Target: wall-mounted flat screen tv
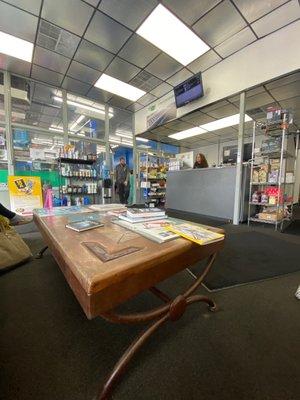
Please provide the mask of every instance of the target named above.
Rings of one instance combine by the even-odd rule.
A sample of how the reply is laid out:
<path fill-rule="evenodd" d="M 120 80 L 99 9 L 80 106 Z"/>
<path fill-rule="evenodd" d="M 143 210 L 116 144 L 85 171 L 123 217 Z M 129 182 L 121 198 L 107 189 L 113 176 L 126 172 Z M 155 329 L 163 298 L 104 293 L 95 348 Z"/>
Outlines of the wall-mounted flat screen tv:
<path fill-rule="evenodd" d="M 201 73 L 198 73 L 185 81 L 174 88 L 174 92 L 176 105 L 177 108 L 181 107 L 201 97 L 204 95 Z"/>

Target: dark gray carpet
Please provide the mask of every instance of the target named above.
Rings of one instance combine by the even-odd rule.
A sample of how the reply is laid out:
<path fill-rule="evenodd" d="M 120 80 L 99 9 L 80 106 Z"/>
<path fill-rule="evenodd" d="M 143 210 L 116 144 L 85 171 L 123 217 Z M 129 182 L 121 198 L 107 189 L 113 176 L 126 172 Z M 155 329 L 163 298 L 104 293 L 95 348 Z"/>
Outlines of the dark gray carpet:
<path fill-rule="evenodd" d="M 296 220 L 294 220 L 284 231 L 284 233 L 289 234 L 296 235 L 300 237 L 300 219 Z"/>
<path fill-rule="evenodd" d="M 220 312 L 209 314 L 203 304 L 192 305 L 180 321 L 167 324 L 156 333 L 133 361 L 127 373 L 112 397 L 116 400 L 233 400 L 295 400 L 299 398 L 300 388 L 300 348 L 299 343 L 300 321 L 300 302 L 293 297 L 300 280 L 300 272 L 280 278 L 211 294 L 220 306 Z M 143 326 L 112 325 L 99 318 L 88 322 L 49 251 L 42 260 L 35 260 L 0 277 L 0 386 L 1 400 L 91 400 L 113 364 Z M 185 271 L 160 286 L 173 296 L 193 281 Z M 157 299 L 150 294 L 144 294 L 131 301 L 127 308 L 148 309 L 158 304 Z M 43 245 L 38 233 L 25 234 L 34 252 Z M 208 293 L 202 287 L 199 292 Z"/>
<path fill-rule="evenodd" d="M 244 232 L 233 233 L 226 236 L 226 242 L 224 250 L 222 251 L 216 261 L 213 269 L 210 273 L 205 282 L 206 287 L 210 290 L 220 289 L 246 283 L 263 280 L 290 273 L 300 271 L 300 264 L 299 260 L 300 252 L 299 244 L 292 243 L 283 240 L 279 233 L 278 237 L 273 237 L 266 234 L 254 231 Z M 195 267 L 195 271 L 199 271 L 199 267 Z"/>

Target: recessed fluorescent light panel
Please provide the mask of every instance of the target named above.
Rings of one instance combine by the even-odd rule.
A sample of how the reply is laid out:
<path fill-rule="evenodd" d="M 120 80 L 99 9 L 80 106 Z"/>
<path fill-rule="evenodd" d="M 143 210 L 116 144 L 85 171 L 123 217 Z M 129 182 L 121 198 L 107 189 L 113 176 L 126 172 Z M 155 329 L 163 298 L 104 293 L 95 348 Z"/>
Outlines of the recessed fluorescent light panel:
<path fill-rule="evenodd" d="M 136 101 L 146 93 L 146 92 L 122 81 L 105 74 L 102 74 L 94 86 L 103 90 L 105 90 L 118 96 L 128 99 L 132 101 Z"/>
<path fill-rule="evenodd" d="M 210 132 L 211 131 L 216 131 L 216 130 L 232 126 L 239 124 L 239 114 L 234 115 L 213 121 L 200 126 L 203 129 Z M 252 120 L 248 115 L 245 115 L 245 122 L 248 122 Z"/>
<path fill-rule="evenodd" d="M 137 31 L 138 34 L 172 57 L 180 63 L 184 65 L 188 64 L 209 50 L 209 46 L 205 43 L 183 23 L 166 8 L 163 5 L 159 4 L 147 18 Z"/>
<path fill-rule="evenodd" d="M 202 134 L 206 132 L 205 130 L 198 127 L 194 127 L 180 132 L 179 132 L 169 135 L 169 137 L 177 140 L 181 140 L 187 138 L 199 135 L 200 134 Z"/>
<path fill-rule="evenodd" d="M 24 40 L 11 35 L 7 34 L 3 32 L 0 32 L 0 53 L 1 53 L 23 60 L 27 62 L 32 62 L 33 47 L 33 43 Z"/>
<path fill-rule="evenodd" d="M 149 139 L 140 137 L 136 137 L 136 140 L 142 142 L 149 142 Z"/>

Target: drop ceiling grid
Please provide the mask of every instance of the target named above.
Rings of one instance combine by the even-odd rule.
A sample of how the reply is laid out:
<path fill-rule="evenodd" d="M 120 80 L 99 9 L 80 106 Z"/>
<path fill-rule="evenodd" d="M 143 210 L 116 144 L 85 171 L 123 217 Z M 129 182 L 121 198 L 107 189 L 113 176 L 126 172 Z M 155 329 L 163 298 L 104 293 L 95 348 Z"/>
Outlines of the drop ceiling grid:
<path fill-rule="evenodd" d="M 64 85 L 73 62 L 76 61 L 77 52 L 83 40 L 91 43 L 94 45 L 97 43 L 90 42 L 85 38 L 85 34 L 88 30 L 97 12 L 98 13 L 103 14 L 106 18 L 110 18 L 111 21 L 115 24 L 117 24 L 129 31 L 130 31 L 130 35 L 127 40 L 123 43 L 122 47 L 116 52 L 111 54 L 114 56 L 110 62 L 103 71 L 101 71 L 88 65 L 83 62 L 80 62 L 84 69 L 84 66 L 92 69 L 99 73 L 99 77 L 102 72 L 104 72 L 113 64 L 116 57 L 125 61 L 136 68 L 135 73 L 136 71 L 135 77 L 142 71 L 147 69 L 146 68 L 159 57 L 166 54 L 159 50 L 158 54 L 152 59 L 142 68 L 129 61 L 126 59 L 122 58 L 121 52 L 128 42 L 135 36 L 135 32 L 138 27 L 147 17 L 157 4 L 157 1 L 152 1 L 152 4 L 148 11 L 147 15 L 144 14 L 143 18 L 139 20 L 139 24 L 134 28 L 127 25 L 126 21 L 122 24 L 121 18 L 115 19 L 113 13 L 107 13 L 103 4 L 109 2 L 103 1 L 104 2 L 88 1 L 81 1 L 84 5 L 84 9 L 86 9 L 87 13 L 90 17 L 86 25 L 84 30 L 79 38 L 80 40 L 75 52 L 70 60 L 68 68 L 63 75 L 63 79 L 60 85 Z M 243 13 L 239 6 L 240 1 L 236 0 L 222 0 L 224 1 L 219 1 L 198 19 L 191 25 L 188 26 L 194 31 L 194 25 L 198 24 L 201 20 L 205 19 L 209 19 L 210 15 L 213 15 L 213 13 L 220 13 L 220 11 L 225 4 L 228 9 L 237 14 L 242 21 L 240 30 L 236 30 L 232 35 L 230 35 L 216 45 L 219 46 L 231 37 L 247 27 L 251 30 L 251 24 L 271 13 L 290 1 L 284 2 L 277 7 L 270 8 L 268 12 L 264 13 L 255 20 L 250 23 L 247 18 Z M 80 82 L 73 81 L 69 81 L 75 85 L 70 84 L 70 92 L 76 92 L 76 87 L 80 88 L 79 90 L 80 94 L 89 96 L 90 93 L 94 87 L 90 81 L 88 86 L 81 85 L 82 83 L 86 84 L 84 78 L 80 79 L 79 80 L 77 75 L 75 79 Z M 184 71 L 184 67 L 180 65 L 180 69 L 175 71 L 169 76 L 161 80 L 160 84 L 167 84 L 172 82 L 176 83 L 175 75 L 180 75 L 180 71 Z M 8 2 L 0 1 L 0 5 L 2 3 L 13 7 L 20 12 L 30 15 L 37 15 L 24 10 L 25 6 L 22 8 L 19 6 L 14 5 Z M 79 33 L 77 29 L 75 34 L 75 28 L 71 27 L 72 32 L 64 26 L 59 26 L 52 21 L 48 21 L 55 26 L 58 26 L 59 28 L 71 33 L 76 36 L 76 33 Z M 43 16 L 43 7 L 47 1 L 48 6 L 49 4 L 49 0 L 45 0 L 41 2 L 41 6 L 39 12 L 39 16 L 38 27 L 42 19 L 41 16 Z M 181 15 L 176 14 L 170 5 L 171 2 L 166 1 L 164 5 L 173 12 L 182 20 Z M 51 71 L 54 79 L 53 71 L 58 76 L 56 77 L 60 79 L 59 71 L 54 71 L 50 69 Z M 194 73 L 194 71 L 190 70 L 188 65 L 185 69 L 187 71 L 186 74 L 190 73 Z M 133 110 L 133 104 L 135 103 L 131 103 L 125 107 Z M 159 96 L 155 96 L 151 92 L 152 97 L 152 101 L 156 100 Z M 38 29 L 37 29 L 35 37 L 35 52 L 36 50 L 36 41 L 37 37 Z M 148 103 L 147 101 L 146 104 L 139 105 L 147 107 Z M 44 64 L 42 67 L 44 68 L 46 73 L 47 69 Z M 109 100 L 113 98 L 114 96 L 110 94 Z M 191 2 L 195 3 L 199 0 L 194 0 Z M 67 2 L 67 0 L 63 0 L 63 4 Z M 178 1 L 174 1 L 174 3 L 178 3 Z M 78 23 L 74 20 L 74 24 Z M 213 25 L 213 21 L 209 22 Z M 74 76 L 69 77 L 74 79 Z M 216 46 L 212 47 L 213 50 Z M 73 86 L 75 89 L 72 90 Z M 187 23 L 183 21 L 185 24 Z M 62 55 L 58 53 L 60 56 Z"/>

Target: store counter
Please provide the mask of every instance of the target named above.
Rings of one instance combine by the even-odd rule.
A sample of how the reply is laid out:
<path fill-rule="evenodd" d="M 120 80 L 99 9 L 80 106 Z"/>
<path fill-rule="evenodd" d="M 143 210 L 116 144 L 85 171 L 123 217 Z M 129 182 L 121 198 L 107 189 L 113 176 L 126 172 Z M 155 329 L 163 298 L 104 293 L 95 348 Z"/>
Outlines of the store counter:
<path fill-rule="evenodd" d="M 236 166 L 225 166 L 227 167 L 215 168 L 193 169 L 178 171 L 169 171 L 167 178 L 166 203 L 166 208 L 169 209 L 193 213 L 206 216 L 229 220 L 233 219 L 235 189 L 236 171 Z M 247 216 L 247 210 L 249 187 L 250 168 L 245 164 L 243 167 L 242 188 L 242 196 L 240 220 L 245 220 Z"/>

